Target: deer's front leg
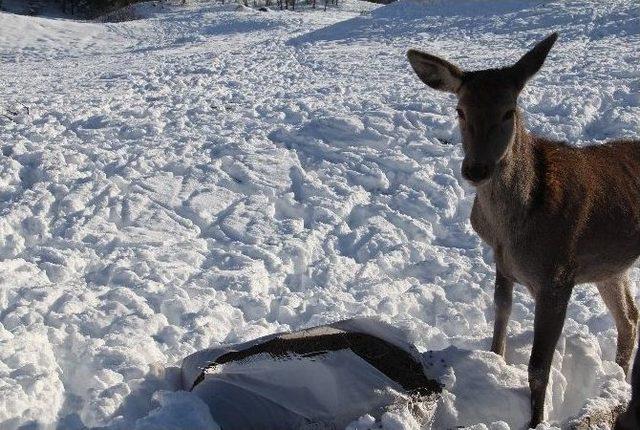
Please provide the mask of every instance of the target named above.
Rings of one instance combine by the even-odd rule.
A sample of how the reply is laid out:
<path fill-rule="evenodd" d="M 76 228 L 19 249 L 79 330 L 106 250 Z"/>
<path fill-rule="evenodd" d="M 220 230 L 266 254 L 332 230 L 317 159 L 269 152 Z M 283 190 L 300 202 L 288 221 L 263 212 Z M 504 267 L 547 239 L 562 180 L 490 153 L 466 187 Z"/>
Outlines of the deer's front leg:
<path fill-rule="evenodd" d="M 504 277 L 498 268 L 496 274 L 494 298 L 494 304 L 495 314 L 494 327 L 491 351 L 504 357 L 506 344 L 507 327 L 512 308 L 513 286 L 513 282 Z"/>
<path fill-rule="evenodd" d="M 572 291 L 573 283 L 561 285 L 549 285 L 540 289 L 536 298 L 534 325 L 534 340 L 528 370 L 531 395 L 531 418 L 530 427 L 535 428 L 544 418 L 544 406 L 545 394 L 554 353 L 556 345 L 562 330 L 566 314 L 567 307 Z"/>

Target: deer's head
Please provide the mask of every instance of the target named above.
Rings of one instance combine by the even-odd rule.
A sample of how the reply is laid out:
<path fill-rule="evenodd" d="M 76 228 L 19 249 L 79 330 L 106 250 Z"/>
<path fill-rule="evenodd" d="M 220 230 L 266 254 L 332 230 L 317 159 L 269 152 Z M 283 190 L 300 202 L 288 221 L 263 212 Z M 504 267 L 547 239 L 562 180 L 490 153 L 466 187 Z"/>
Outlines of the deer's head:
<path fill-rule="evenodd" d="M 507 155 L 515 137 L 517 114 L 517 99 L 526 82 L 540 69 L 557 38 L 557 33 L 553 33 L 538 44 L 513 65 L 505 68 L 474 71 L 464 71 L 444 59 L 416 50 L 409 50 L 407 55 L 410 63 L 419 78 L 429 86 L 437 90 L 453 93 L 458 97 L 457 112 L 465 157 L 462 166 L 462 176 L 475 185 L 480 185 L 490 178 L 498 163 Z"/>

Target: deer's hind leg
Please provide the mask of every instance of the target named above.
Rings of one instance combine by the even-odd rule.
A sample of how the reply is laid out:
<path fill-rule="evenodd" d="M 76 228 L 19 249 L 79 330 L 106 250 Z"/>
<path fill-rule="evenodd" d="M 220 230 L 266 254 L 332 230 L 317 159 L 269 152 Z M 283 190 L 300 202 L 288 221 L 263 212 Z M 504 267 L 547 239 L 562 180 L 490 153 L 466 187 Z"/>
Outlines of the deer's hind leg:
<path fill-rule="evenodd" d="M 618 334 L 617 339 L 616 363 L 620 365 L 628 374 L 630 359 L 633 351 L 637 329 L 637 325 L 639 316 L 638 311 L 631 293 L 631 285 L 626 272 L 620 275 L 603 282 L 596 284 L 602 299 L 614 318 Z"/>

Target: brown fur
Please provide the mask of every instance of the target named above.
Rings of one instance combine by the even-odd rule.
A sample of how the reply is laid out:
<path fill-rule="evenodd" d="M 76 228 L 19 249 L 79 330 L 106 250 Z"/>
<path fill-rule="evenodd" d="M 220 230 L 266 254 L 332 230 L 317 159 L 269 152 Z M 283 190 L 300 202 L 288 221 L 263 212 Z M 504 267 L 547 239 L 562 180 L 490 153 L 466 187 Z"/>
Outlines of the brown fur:
<path fill-rule="evenodd" d="M 631 294 L 627 271 L 640 254 L 640 141 L 621 140 L 580 148 L 542 138 L 526 132 L 521 114 L 517 109 L 517 97 L 524 84 L 538 71 L 556 39 L 555 33 L 537 45 L 512 67 L 464 73 L 441 58 L 433 62 L 433 56 L 424 56 L 418 51 L 410 51 L 409 59 L 414 69 L 424 82 L 438 89 L 455 93 L 458 97 L 458 108 L 465 159 L 462 166 L 463 176 L 474 184 L 477 192 L 471 215 L 472 227 L 494 251 L 496 270 L 495 298 L 496 316 L 491 350 L 504 356 L 507 324 L 511 310 L 513 284 L 517 282 L 527 287 L 536 299 L 533 346 L 529 366 L 529 380 L 531 392 L 531 427 L 535 427 L 544 418 L 544 398 L 555 347 L 561 332 L 573 286 L 579 283 L 594 282 L 615 320 L 618 331 L 617 363 L 627 372 L 637 330 L 638 312 Z"/>

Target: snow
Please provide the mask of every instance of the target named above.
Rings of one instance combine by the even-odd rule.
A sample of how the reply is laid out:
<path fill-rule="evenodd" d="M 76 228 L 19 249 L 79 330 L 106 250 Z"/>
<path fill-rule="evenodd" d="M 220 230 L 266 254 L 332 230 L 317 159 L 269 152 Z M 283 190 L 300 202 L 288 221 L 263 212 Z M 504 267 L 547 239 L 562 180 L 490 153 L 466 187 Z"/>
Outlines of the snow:
<path fill-rule="evenodd" d="M 203 403 L 182 388 L 174 370 L 184 357 L 201 349 L 353 317 L 376 316 L 410 333 L 412 343 L 436 360 L 430 370 L 448 386 L 436 413 L 437 423 L 481 429 L 521 429 L 529 413 L 526 368 L 532 338 L 533 300 L 523 287 L 516 288 L 506 361 L 488 352 L 493 322 L 493 256 L 473 232 L 468 220 L 474 190 L 460 178 L 461 153 L 452 97 L 425 89 L 410 69 L 404 54 L 410 46 L 444 56 L 466 68 L 483 68 L 512 62 L 535 42 L 556 29 L 561 36 L 540 74 L 529 84 L 520 101 L 531 130 L 580 145 L 615 137 L 640 138 L 640 7 L 632 1 L 463 1 L 401 2 L 382 7 L 354 0 L 345 0 L 325 13 L 319 10 L 257 12 L 203 1 L 157 10 L 140 7 L 145 19 L 120 23 L 86 23 L 0 13 L 0 427 L 84 428 L 216 428 Z M 558 425 L 591 410 L 614 404 L 629 395 L 622 371 L 614 364 L 616 329 L 594 287 L 581 286 L 575 289 L 553 365 L 547 409 L 551 425 Z M 351 427 L 416 428 L 409 412 L 400 410 L 377 417 L 363 417 Z M 631 271 L 634 283 L 640 279 L 638 268 Z M 187 409 L 190 422 L 178 419 Z"/>

